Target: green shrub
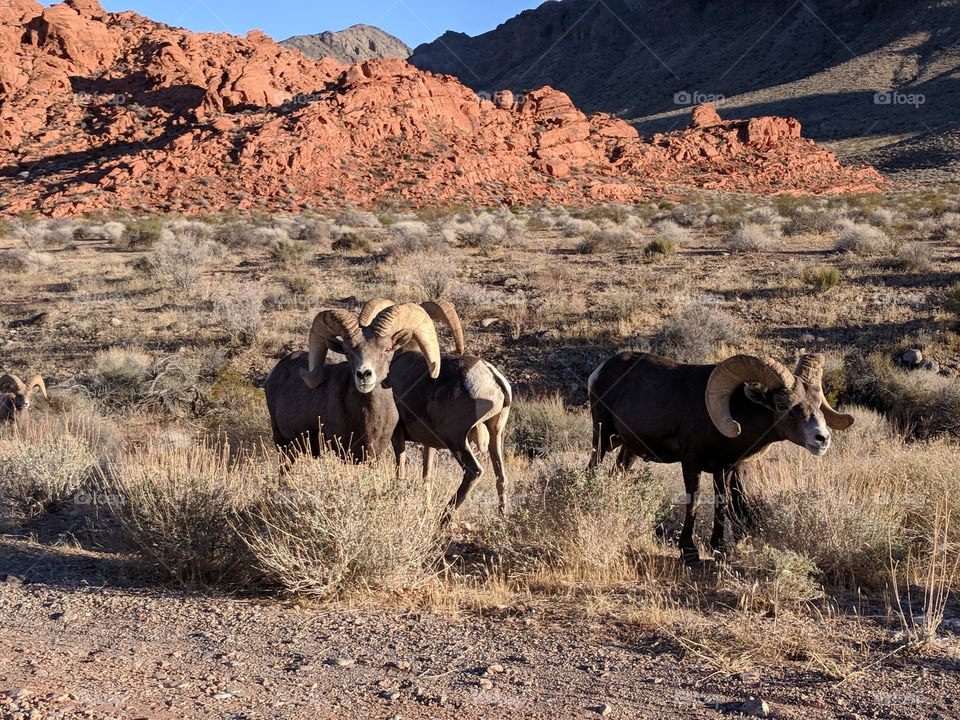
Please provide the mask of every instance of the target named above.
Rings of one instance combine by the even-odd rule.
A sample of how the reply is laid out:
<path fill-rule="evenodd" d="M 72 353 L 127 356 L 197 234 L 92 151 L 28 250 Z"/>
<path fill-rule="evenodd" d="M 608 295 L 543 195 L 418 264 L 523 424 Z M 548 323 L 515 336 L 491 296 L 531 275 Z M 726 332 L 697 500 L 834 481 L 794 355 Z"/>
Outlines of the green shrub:
<path fill-rule="evenodd" d="M 371 241 L 365 234 L 358 232 L 343 232 L 334 240 L 331 246 L 334 251 L 341 252 L 361 252 L 369 254 L 373 252 L 373 246 Z"/>
<path fill-rule="evenodd" d="M 163 229 L 162 221 L 158 218 L 145 218 L 126 223 L 125 229 L 121 237 L 121 244 L 132 249 L 144 249 L 151 248 L 161 237 Z"/>
<path fill-rule="evenodd" d="M 514 403 L 511 415 L 511 440 L 508 444 L 518 453 L 533 457 L 549 457 L 572 448 L 585 448 L 589 446 L 591 434 L 591 421 L 588 414 L 568 411 L 560 395 L 555 395 L 537 400 L 518 400 Z"/>
<path fill-rule="evenodd" d="M 308 258 L 311 254 L 311 250 L 308 245 L 302 242 L 286 238 L 282 238 L 271 242 L 268 246 L 267 251 L 269 256 L 274 263 L 284 268 L 293 268 L 301 266 Z"/>
<path fill-rule="evenodd" d="M 677 248 L 676 242 L 667 237 L 657 237 L 650 241 L 646 246 L 643 253 L 648 256 L 665 256 L 674 253 Z"/>

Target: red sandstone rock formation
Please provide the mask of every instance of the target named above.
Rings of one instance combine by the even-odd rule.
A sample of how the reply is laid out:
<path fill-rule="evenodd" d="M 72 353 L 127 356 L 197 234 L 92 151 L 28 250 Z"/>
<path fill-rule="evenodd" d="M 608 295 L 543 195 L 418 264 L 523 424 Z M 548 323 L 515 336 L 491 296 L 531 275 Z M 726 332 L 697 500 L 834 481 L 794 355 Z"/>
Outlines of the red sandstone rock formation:
<path fill-rule="evenodd" d="M 723 122 L 713 108 L 697 108 L 692 129 L 641 140 L 632 126 L 606 115 L 584 116 L 563 93 L 545 87 L 520 96 L 499 92 L 492 102 L 481 98 L 452 78 L 420 71 L 399 60 L 369 61 L 348 68 L 329 60 L 312 61 L 255 31 L 242 38 L 223 34 L 193 33 L 159 24 L 130 12 L 107 14 L 95 0 L 73 0 L 46 8 L 30 0 L 0 3 L 0 212 L 7 215 L 31 208 L 57 216 L 101 210 L 212 212 L 230 208 L 270 210 L 349 203 L 398 203 L 416 206 L 446 202 L 501 203 L 633 201 L 652 194 L 697 187 L 761 193 L 871 191 L 884 185 L 874 170 L 843 168 L 831 154 L 800 137 L 800 123 L 783 117 Z"/>

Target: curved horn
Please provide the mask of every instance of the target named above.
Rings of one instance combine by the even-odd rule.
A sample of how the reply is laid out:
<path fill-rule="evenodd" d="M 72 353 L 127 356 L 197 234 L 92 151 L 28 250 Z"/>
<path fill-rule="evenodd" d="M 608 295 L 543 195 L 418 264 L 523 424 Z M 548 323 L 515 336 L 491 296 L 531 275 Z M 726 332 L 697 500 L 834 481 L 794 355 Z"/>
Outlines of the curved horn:
<path fill-rule="evenodd" d="M 23 383 L 17 375 L 5 374 L 0 379 L 0 389 L 1 389 L 13 386 L 17 392 L 22 392 L 25 388 Z"/>
<path fill-rule="evenodd" d="M 457 354 L 463 355 L 465 351 L 465 343 L 463 327 L 461 320 L 453 304 L 449 301 L 443 299 L 435 301 L 429 301 L 421 303 L 421 307 L 426 311 L 435 322 L 443 322 L 448 326 L 453 336 Z"/>
<path fill-rule="evenodd" d="M 403 330 L 409 331 L 425 356 L 430 366 L 430 375 L 434 380 L 439 376 L 440 368 L 440 355 L 439 342 L 434 322 L 426 310 L 418 305 L 410 303 L 399 305 L 393 305 L 380 312 L 372 323 L 371 328 L 374 334 L 381 337 L 390 337 Z"/>
<path fill-rule="evenodd" d="M 832 408 L 826 398 L 821 391 L 821 402 L 820 409 L 824 417 L 824 419 L 828 427 L 833 430 L 845 430 L 851 427 L 854 423 L 855 419 L 852 415 L 841 413 Z"/>
<path fill-rule="evenodd" d="M 802 356 L 794 373 L 796 377 L 809 385 L 819 387 L 822 385 L 824 358 L 822 354 L 817 353 Z"/>
<path fill-rule="evenodd" d="M 322 381 L 325 361 L 328 348 L 326 342 L 327 338 L 340 337 L 346 342 L 352 345 L 356 345 L 362 337 L 357 317 L 348 311 L 339 309 L 321 311 L 315 317 L 310 330 L 309 339 L 308 369 L 301 369 L 300 374 L 305 384 L 311 389 L 315 389 Z"/>
<path fill-rule="evenodd" d="M 28 382 L 26 386 L 32 393 L 36 389 L 40 390 L 44 398 L 48 397 L 46 388 L 42 375 L 36 374 Z"/>
<path fill-rule="evenodd" d="M 396 304 L 392 299 L 382 298 L 374 298 L 366 302 L 359 315 L 359 323 L 360 327 L 368 327 L 381 312 L 385 309 Z"/>
<path fill-rule="evenodd" d="M 745 382 L 758 382 L 771 389 L 794 386 L 795 380 L 793 374 L 779 362 L 769 357 L 759 357 L 744 355 L 738 355 L 727 359 L 716 366 L 711 374 L 706 387 L 705 400 L 708 412 L 713 423 L 722 434 L 731 438 L 739 436 L 741 429 L 740 424 L 733 419 L 730 412 L 730 398 L 734 391 Z"/>

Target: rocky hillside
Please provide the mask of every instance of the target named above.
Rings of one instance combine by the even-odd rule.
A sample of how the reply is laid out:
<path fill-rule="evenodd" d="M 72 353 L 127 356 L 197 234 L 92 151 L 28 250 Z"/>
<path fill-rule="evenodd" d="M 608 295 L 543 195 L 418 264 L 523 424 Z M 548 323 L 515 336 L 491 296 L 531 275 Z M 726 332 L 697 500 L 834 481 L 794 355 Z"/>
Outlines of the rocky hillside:
<path fill-rule="evenodd" d="M 417 206 L 449 202 L 476 204 L 505 203 L 627 201 L 699 187 L 763 193 L 868 191 L 884 185 L 876 171 L 842 167 L 833 155 L 803 137 L 795 120 L 769 117 L 725 122 L 707 107 L 697 111 L 695 127 L 642 140 L 628 124 L 604 114 L 585 116 L 564 93 L 544 87 L 517 98 L 507 92 L 485 100 L 453 78 L 425 72 L 394 58 L 346 66 L 329 59 L 314 61 L 282 47 L 257 31 L 242 37 L 191 32 L 159 24 L 130 12 L 107 14 L 95 0 L 72 0 L 47 8 L 30 0 L 15 0 L 0 7 L 0 212 L 8 216 L 31 208 L 56 216 L 118 208 L 143 212 L 211 212 L 231 208 L 265 211 L 327 205 L 390 203 Z"/>
<path fill-rule="evenodd" d="M 285 47 L 301 51 L 306 56 L 315 59 L 328 57 L 345 64 L 353 64 L 366 60 L 390 58 L 406 59 L 413 50 L 400 40 L 379 28 L 363 24 L 358 24 L 341 31 L 326 31 L 321 33 L 293 36 L 279 43 Z"/>
<path fill-rule="evenodd" d="M 417 47 L 409 61 L 421 68 L 453 74 L 475 89 L 485 91 L 507 88 L 517 91 L 548 84 L 569 94 L 575 103 L 589 111 L 606 111 L 631 120 L 642 133 L 668 130 L 683 123 L 690 104 L 722 98 L 722 111 L 740 116 L 781 115 L 798 118 L 813 139 L 842 142 L 867 138 L 857 149 L 868 152 L 923 134 L 933 154 L 909 154 L 912 165 L 893 164 L 891 171 L 936 164 L 936 153 L 950 151 L 935 139 L 955 118 L 955 109 L 960 103 L 960 0 L 823 0 L 793 3 L 762 0 L 606 0 L 562 0 L 523 13 L 478 38 L 450 32 L 433 43 Z"/>

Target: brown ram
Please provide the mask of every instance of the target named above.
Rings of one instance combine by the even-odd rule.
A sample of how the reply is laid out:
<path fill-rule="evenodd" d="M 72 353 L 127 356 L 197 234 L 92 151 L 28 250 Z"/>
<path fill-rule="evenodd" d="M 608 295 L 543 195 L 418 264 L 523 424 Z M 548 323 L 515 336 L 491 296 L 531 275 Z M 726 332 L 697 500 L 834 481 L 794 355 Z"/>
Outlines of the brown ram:
<path fill-rule="evenodd" d="M 28 419 L 29 408 L 35 391 L 39 389 L 44 397 L 48 396 L 43 378 L 39 374 L 35 375 L 25 383 L 16 375 L 6 374 L 0 378 L 0 424 L 13 423 L 20 427 L 24 426 Z"/>

